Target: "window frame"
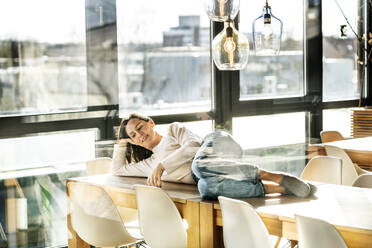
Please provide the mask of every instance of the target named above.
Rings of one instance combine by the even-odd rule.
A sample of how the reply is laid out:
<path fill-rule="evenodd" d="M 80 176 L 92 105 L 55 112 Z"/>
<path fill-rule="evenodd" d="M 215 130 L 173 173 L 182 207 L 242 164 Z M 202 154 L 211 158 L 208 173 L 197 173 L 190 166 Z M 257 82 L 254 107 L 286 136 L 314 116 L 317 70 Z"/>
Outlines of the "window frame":
<path fill-rule="evenodd" d="M 320 31 L 317 37 L 306 37 L 306 18 L 308 6 L 316 8 L 321 12 L 322 1 L 309 0 L 304 2 L 304 89 L 305 93 L 303 97 L 295 97 L 252 100 L 239 100 L 240 94 L 239 71 L 219 71 L 214 64 L 211 57 L 211 102 L 212 110 L 207 112 L 179 114 L 160 116 L 151 116 L 156 123 L 164 124 L 176 121 L 184 122 L 188 121 L 213 120 L 215 128 L 223 128 L 232 132 L 232 118 L 235 117 L 300 112 L 307 112 L 304 130 L 308 141 L 312 138 L 318 138 L 322 129 L 323 110 L 354 107 L 358 107 L 358 100 L 354 100 L 323 102 L 322 97 L 322 25 L 321 15 L 317 25 Z M 59 118 L 67 113 L 62 113 L 0 117 L 0 138 L 15 137 L 37 133 L 92 128 L 97 128 L 101 131 L 98 140 L 116 139 L 113 129 L 121 123 L 118 114 L 119 104 L 111 104 L 98 106 L 88 106 L 86 111 L 78 111 L 80 117 L 74 118 Z M 371 63 L 367 66 L 366 81 L 366 93 L 362 101 L 362 106 L 372 105 L 372 91 L 371 80 L 372 76 Z M 215 22 L 210 22 L 211 40 L 222 30 L 224 24 Z M 371 32 L 372 18 L 367 14 L 363 16 L 367 24 L 367 32 Z M 366 4 L 364 9 L 360 9 L 361 13 L 371 13 L 371 6 Z M 44 116 L 50 116 L 51 121 L 38 121 Z M 87 42 L 87 59 L 89 59 L 89 38 Z M 367 0 L 359 0 L 358 3 L 361 7 Z M 97 113 L 98 117 L 90 117 L 92 113 Z M 87 38 L 91 35 L 86 30 Z M 89 91 L 89 79 L 88 81 L 88 93 Z M 369 45 L 369 52 L 372 48 Z M 117 64 L 117 59 L 113 62 Z M 115 86 L 118 87 L 118 81 Z"/>

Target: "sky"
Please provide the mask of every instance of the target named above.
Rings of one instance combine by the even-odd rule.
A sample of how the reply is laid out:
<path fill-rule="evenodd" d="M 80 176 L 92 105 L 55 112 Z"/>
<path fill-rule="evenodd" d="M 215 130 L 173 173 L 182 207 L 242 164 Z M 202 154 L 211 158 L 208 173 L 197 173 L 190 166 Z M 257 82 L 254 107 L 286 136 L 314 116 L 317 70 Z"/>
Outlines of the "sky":
<path fill-rule="evenodd" d="M 33 39 L 54 43 L 73 42 L 81 42 L 85 40 L 85 0 L 1 0 L 2 5 L 0 9 L 0 39 L 8 38 Z M 185 1 L 175 0 L 138 0 L 134 1 L 126 0 L 117 0 L 118 34 L 123 41 L 161 41 L 163 31 L 167 31 L 171 27 L 178 26 L 178 15 L 200 15 L 202 26 L 209 27 L 209 21 L 204 9 L 202 0 L 189 0 Z M 283 32 L 298 39 L 302 39 L 302 17 L 303 1 L 295 0 L 270 0 L 270 4 L 274 15 L 283 21 Z M 334 0 L 323 0 L 323 9 L 327 16 L 323 18 L 323 33 L 327 35 L 338 34 L 339 26 L 346 23 L 336 5 Z M 244 33 L 251 30 L 252 21 L 261 14 L 265 0 L 241 0 L 241 19 L 240 26 Z M 338 0 L 344 11 L 354 27 L 358 0 Z M 126 31 L 124 39 L 123 34 L 124 27 Z"/>

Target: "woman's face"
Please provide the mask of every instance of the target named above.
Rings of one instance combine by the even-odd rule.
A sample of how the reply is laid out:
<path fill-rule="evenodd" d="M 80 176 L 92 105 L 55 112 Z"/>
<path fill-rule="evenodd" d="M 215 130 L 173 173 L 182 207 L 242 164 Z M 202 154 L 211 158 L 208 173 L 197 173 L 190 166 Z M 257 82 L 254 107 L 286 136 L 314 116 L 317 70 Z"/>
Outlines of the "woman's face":
<path fill-rule="evenodd" d="M 146 148 L 150 150 L 156 145 L 155 143 L 156 133 L 154 129 L 155 124 L 154 123 L 151 119 L 148 121 L 146 121 L 135 118 L 129 120 L 126 126 L 126 131 L 130 138 L 133 144 L 141 146 Z"/>

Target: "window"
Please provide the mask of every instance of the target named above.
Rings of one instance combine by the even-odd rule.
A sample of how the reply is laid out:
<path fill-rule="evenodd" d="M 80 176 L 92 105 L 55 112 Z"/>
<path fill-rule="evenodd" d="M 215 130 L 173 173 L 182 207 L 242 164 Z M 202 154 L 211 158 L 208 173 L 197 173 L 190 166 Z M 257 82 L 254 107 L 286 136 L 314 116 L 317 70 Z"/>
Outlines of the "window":
<path fill-rule="evenodd" d="M 66 211 L 67 205 L 65 187 L 67 178 L 84 176 L 86 167 L 85 161 L 95 158 L 95 131 L 68 132 L 19 138 L 0 139 L 0 154 L 1 158 L 0 167 L 0 193 L 1 197 L 0 204 L 0 224 L 8 241 L 8 247 L 56 247 L 65 246 L 67 241 L 67 226 Z M 0 243 L 5 240 L 0 228 Z M 18 211 L 22 211 L 25 215 L 20 215 Z"/>
<path fill-rule="evenodd" d="M 244 149 L 250 149 L 254 148 L 274 146 L 298 143 L 302 143 L 305 142 L 305 113 L 291 113 L 289 114 L 282 114 L 258 116 L 242 117 L 233 118 L 233 132 L 234 136 Z"/>
<path fill-rule="evenodd" d="M 185 122 L 181 123 L 188 129 L 199 136 L 199 137 L 204 138 L 207 134 L 212 132 L 212 121 L 210 120 L 204 120 L 206 121 L 201 121 Z M 169 124 L 161 124 L 155 126 L 156 130 L 161 134 L 166 134 L 168 131 Z"/>
<path fill-rule="evenodd" d="M 289 172 L 295 175 L 299 176 L 303 169 L 306 163 L 305 126 L 305 112 L 298 113 L 281 114 L 233 118 L 233 135 L 237 142 L 241 145 L 244 150 L 244 159 L 256 164 L 261 168 L 276 171 L 274 170 Z"/>
<path fill-rule="evenodd" d="M 202 2 L 198 0 L 186 1 L 165 1 L 161 2 L 140 0 L 138 1 L 117 1 L 118 57 L 119 96 L 120 116 L 124 116 L 131 112 L 139 112 L 149 115 L 160 115 L 180 113 L 210 111 L 211 105 L 210 54 L 209 45 L 210 41 L 209 20 L 203 9 Z"/>
<path fill-rule="evenodd" d="M 283 1 L 274 1 L 270 2 L 273 15 L 282 20 L 283 24 L 283 29 L 280 52 L 278 56 L 256 56 L 253 48 L 252 27 L 252 23 L 254 19 L 261 15 L 265 1 L 241 1 L 239 30 L 247 36 L 251 45 L 250 55 L 247 67 L 240 72 L 240 100 L 264 99 L 294 96 L 303 96 L 303 80 L 304 76 L 303 71 L 303 11 L 303 1 L 297 1 L 285 0 Z"/>
<path fill-rule="evenodd" d="M 358 42 L 352 31 L 347 25 L 347 23 L 340 10 L 337 6 L 335 0 L 322 0 L 322 7 L 323 13 L 322 18 L 323 42 L 323 101 L 346 100 L 359 98 L 359 88 L 357 74 L 357 68 L 356 59 Z M 357 31 L 358 5 L 356 1 L 341 0 L 337 0 L 354 30 Z M 343 29 L 344 37 L 341 37 L 341 30 L 343 25 L 346 25 Z"/>
<path fill-rule="evenodd" d="M 72 0 L 64 1 L 49 1 L 7 0 L 2 2 L 2 12 L 0 20 L 3 24 L 0 33 L 0 115 L 23 115 L 78 110 L 86 109 L 87 104 L 86 64 L 85 47 L 85 9 L 84 0 L 76 1 Z"/>
<path fill-rule="evenodd" d="M 334 130 L 339 132 L 345 137 L 351 137 L 351 124 L 352 120 L 351 117 L 352 113 L 351 109 L 331 109 L 329 110 L 324 110 L 323 113 L 323 130 Z"/>

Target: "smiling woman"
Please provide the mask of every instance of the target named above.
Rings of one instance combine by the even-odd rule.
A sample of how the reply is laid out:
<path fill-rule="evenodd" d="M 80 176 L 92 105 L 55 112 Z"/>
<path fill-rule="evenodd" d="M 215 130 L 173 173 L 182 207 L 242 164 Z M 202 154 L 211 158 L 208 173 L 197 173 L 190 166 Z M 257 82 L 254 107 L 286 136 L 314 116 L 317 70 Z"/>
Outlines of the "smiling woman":
<path fill-rule="evenodd" d="M 179 123 L 173 123 L 169 125 L 168 134 L 163 136 L 154 130 L 155 123 L 151 118 L 142 116 L 137 114 L 132 114 L 127 118 L 122 119 L 118 134 L 118 144 L 114 145 L 113 164 L 112 172 L 116 175 L 148 177 L 148 184 L 156 186 L 161 186 L 161 180 L 175 182 L 195 184 L 191 174 L 191 162 L 196 152 L 200 148 L 201 138 L 194 134 Z"/>

